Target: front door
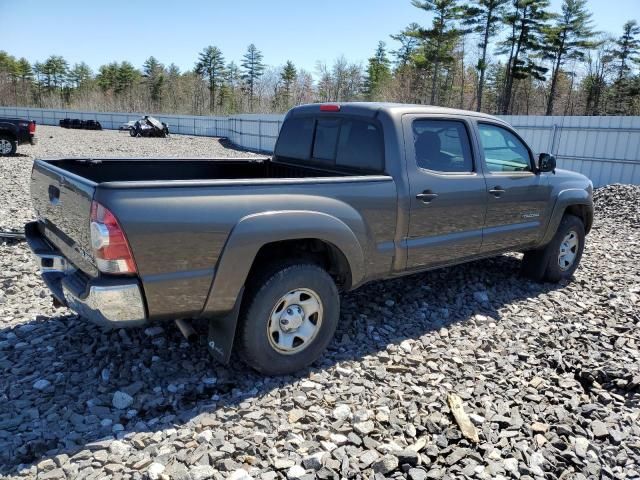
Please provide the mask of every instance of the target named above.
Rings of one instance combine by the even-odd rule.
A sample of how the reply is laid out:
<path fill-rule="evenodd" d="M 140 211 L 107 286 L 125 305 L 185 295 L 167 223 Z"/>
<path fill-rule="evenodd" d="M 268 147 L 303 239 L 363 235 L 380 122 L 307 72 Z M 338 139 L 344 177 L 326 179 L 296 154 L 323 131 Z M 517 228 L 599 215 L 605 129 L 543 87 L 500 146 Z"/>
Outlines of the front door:
<path fill-rule="evenodd" d="M 549 214 L 550 187 L 547 176 L 536 173 L 532 153 L 525 143 L 511 130 L 501 125 L 483 121 L 478 123 L 477 128 L 487 187 L 487 212 L 482 249 L 483 254 L 534 245 L 540 240 Z"/>
<path fill-rule="evenodd" d="M 486 206 L 486 185 L 478 165 L 476 153 L 469 134 L 472 126 L 465 117 L 451 116 L 435 116 L 405 115 L 403 119 L 408 179 L 410 188 L 410 210 L 409 227 L 407 240 L 407 269 L 422 269 L 453 263 L 480 254 Z"/>

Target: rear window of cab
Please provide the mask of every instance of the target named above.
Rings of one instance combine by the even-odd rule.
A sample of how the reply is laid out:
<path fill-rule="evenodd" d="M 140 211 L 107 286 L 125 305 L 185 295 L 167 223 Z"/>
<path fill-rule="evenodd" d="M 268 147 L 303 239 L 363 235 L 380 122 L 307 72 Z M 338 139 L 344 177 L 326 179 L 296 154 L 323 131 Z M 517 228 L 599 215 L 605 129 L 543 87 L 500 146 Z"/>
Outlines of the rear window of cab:
<path fill-rule="evenodd" d="M 282 126 L 274 154 L 277 160 L 299 164 L 306 164 L 328 168 L 366 173 L 380 173 L 384 171 L 384 149 L 382 135 L 379 126 L 372 122 L 356 118 L 346 117 L 328 117 L 303 116 L 288 118 Z"/>

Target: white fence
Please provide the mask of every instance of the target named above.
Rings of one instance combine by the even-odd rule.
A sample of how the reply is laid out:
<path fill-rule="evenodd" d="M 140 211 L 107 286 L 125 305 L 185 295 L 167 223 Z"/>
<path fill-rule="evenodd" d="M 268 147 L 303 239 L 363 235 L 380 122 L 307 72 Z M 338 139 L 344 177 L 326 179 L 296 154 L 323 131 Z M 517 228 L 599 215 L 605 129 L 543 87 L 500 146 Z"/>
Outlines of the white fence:
<path fill-rule="evenodd" d="M 640 184 L 640 117 L 616 117 L 502 116 L 504 120 L 512 124 L 530 144 L 534 151 L 552 153 L 556 155 L 559 167 L 581 172 L 591 178 L 595 186 L 617 183 Z M 206 136 L 226 137 L 237 146 L 255 151 L 272 152 L 284 115 L 237 115 L 228 117 L 216 116 L 158 115 L 156 117 L 167 123 L 172 133 Z M 33 119 L 39 124 L 56 125 L 64 118 L 97 119 L 105 129 L 117 129 L 120 125 L 140 117 L 137 113 L 86 112 L 51 109 L 0 107 L 0 117 L 17 117 Z"/>

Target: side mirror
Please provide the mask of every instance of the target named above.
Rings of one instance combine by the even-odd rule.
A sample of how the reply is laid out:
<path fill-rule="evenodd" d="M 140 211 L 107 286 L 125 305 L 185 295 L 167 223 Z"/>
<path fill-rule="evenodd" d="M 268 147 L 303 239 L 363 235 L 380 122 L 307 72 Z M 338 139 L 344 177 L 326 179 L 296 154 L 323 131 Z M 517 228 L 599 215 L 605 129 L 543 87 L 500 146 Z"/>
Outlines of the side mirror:
<path fill-rule="evenodd" d="M 551 172 L 555 173 L 556 165 L 556 159 L 554 155 L 546 153 L 540 153 L 538 161 L 538 172 Z"/>

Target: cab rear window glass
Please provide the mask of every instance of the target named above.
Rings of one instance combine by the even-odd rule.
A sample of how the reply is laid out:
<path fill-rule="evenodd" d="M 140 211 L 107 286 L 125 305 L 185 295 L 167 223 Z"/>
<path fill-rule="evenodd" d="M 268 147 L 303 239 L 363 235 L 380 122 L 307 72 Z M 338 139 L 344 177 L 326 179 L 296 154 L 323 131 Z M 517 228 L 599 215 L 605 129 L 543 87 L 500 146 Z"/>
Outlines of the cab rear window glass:
<path fill-rule="evenodd" d="M 312 159 L 324 163 L 335 164 L 335 158 L 336 146 L 340 129 L 340 119 L 319 119 L 317 122 Z"/>
<path fill-rule="evenodd" d="M 293 117 L 285 121 L 282 126 L 276 147 L 275 154 L 277 157 L 281 157 L 285 159 L 302 160 L 308 160 L 311 152 L 311 144 L 313 139 L 314 127 L 314 118 L 305 117 Z"/>
<path fill-rule="evenodd" d="M 346 119 L 342 122 L 336 158 L 336 166 L 341 166 L 355 169 L 380 172 L 384 170 L 383 143 L 378 127 L 370 123 L 358 120 L 352 120 Z"/>
<path fill-rule="evenodd" d="M 285 161 L 290 160 L 302 160 L 312 164 L 335 168 L 341 170 L 348 170 L 366 173 L 379 173 L 384 171 L 384 146 L 381 132 L 378 126 L 368 121 L 343 117 L 293 117 L 284 122 L 276 148 L 275 156 Z M 289 137 L 296 134 L 295 140 Z"/>

